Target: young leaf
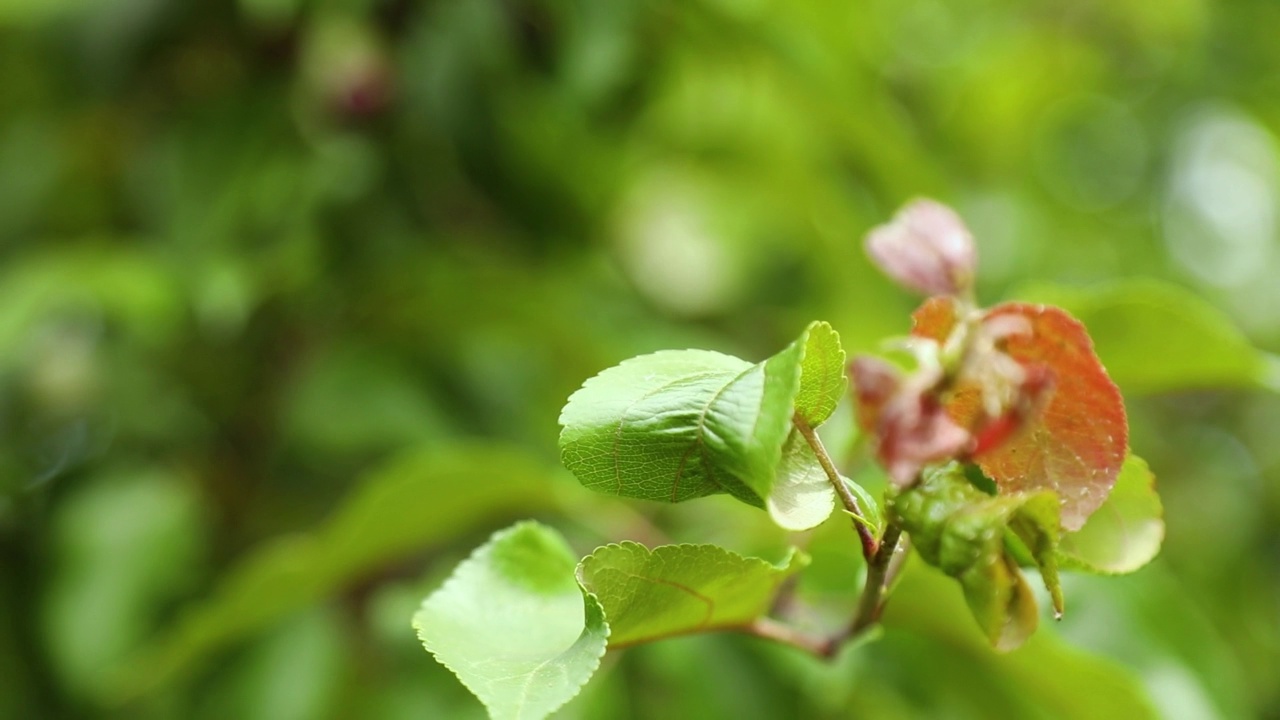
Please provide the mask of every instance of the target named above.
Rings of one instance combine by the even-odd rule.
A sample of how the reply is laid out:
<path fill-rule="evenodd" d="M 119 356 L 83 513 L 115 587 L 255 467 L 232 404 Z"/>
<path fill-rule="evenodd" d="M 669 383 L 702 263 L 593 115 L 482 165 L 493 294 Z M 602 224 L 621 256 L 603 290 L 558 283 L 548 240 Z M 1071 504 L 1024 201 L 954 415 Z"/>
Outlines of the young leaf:
<path fill-rule="evenodd" d="M 796 413 L 811 427 L 816 428 L 828 419 L 847 390 L 847 376 L 845 370 L 845 353 L 840 343 L 839 335 L 826 322 L 815 322 L 809 326 L 804 336 L 804 351 L 801 363 L 801 382 L 794 404 Z"/>
<path fill-rule="evenodd" d="M 769 611 L 775 593 L 784 579 L 808 563 L 807 557 L 795 551 L 778 566 L 761 559 L 745 557 L 714 545 L 670 545 L 649 549 L 637 543 L 625 542 L 603 546 L 581 561 L 576 572 L 583 589 L 599 598 L 611 625 L 610 647 L 619 647 L 678 635 L 746 626 Z"/>
<path fill-rule="evenodd" d="M 776 483 L 766 503 L 767 509 L 775 523 L 787 530 L 796 531 L 807 530 L 820 524 L 827 519 L 835 508 L 835 491 L 811 448 L 799 431 L 793 429 L 785 445 Z"/>
<path fill-rule="evenodd" d="M 895 496 L 891 508 L 925 561 L 960 581 L 970 610 L 991 643 L 1001 651 L 1018 647 L 1038 625 L 1034 599 L 1014 556 L 1006 545 L 1006 530 L 1014 533 L 1025 542 L 1042 570 L 1042 577 L 1060 613 L 1061 601 L 1055 554 L 1058 536 L 1057 500 L 1050 491 L 989 496 L 972 486 L 958 466 L 953 464 L 928 473 L 920 484 Z"/>
<path fill-rule="evenodd" d="M 1060 617 L 1065 609 L 1058 571 L 1058 550 L 1060 541 L 1059 522 L 1059 510 L 1057 498 L 1052 492 L 1038 492 L 1026 498 L 1010 519 L 1009 528 L 1028 550 L 1034 563 L 1040 570 L 1043 581 L 1049 592 L 1056 616 Z"/>
<path fill-rule="evenodd" d="M 1107 501 L 1089 519 L 1081 529 L 1062 538 L 1059 548 L 1060 561 L 1065 566 L 1102 574 L 1122 574 L 1135 571 L 1150 561 L 1159 551 L 1164 535 L 1161 502 L 1155 488 L 1155 479 L 1145 462 L 1137 456 L 1129 455 Z"/>
<path fill-rule="evenodd" d="M 1007 337 L 1006 352 L 1024 365 L 1045 367 L 1051 372 L 1055 388 L 1043 409 L 1032 417 L 1015 437 L 976 458 L 985 473 L 996 481 L 1003 493 L 1047 489 L 1059 494 L 1063 528 L 1076 531 L 1105 500 L 1120 471 L 1127 448 L 1127 422 L 1122 397 L 1097 358 L 1085 327 L 1065 312 L 1055 307 L 1005 303 L 988 311 L 984 323 L 1008 317 L 1023 318 L 1031 332 Z M 913 333 L 943 342 L 955 322 L 955 308 L 945 299 L 933 298 L 916 312 Z M 973 427 L 981 411 L 980 389 L 972 385 L 958 390 L 947 409 L 961 426 Z"/>
<path fill-rule="evenodd" d="M 794 413 L 818 421 L 827 419 L 840 393 L 843 355 L 833 331 L 824 323 L 814 323 L 799 339 L 770 359 L 754 365 L 726 355 L 702 350 L 665 351 L 633 358 L 588 380 L 568 401 L 560 416 L 562 461 L 584 486 L 598 491 L 642 499 L 678 502 L 722 492 L 762 508 L 774 485 Z"/>
<path fill-rule="evenodd" d="M 533 522 L 522 522 L 497 533 L 457 568 L 444 586 L 426 598 L 412 623 L 425 647 L 483 702 L 493 719 L 541 719 L 575 696 L 598 667 L 610 632 L 599 603 L 574 582 L 574 557 L 562 538 L 553 530 Z"/>

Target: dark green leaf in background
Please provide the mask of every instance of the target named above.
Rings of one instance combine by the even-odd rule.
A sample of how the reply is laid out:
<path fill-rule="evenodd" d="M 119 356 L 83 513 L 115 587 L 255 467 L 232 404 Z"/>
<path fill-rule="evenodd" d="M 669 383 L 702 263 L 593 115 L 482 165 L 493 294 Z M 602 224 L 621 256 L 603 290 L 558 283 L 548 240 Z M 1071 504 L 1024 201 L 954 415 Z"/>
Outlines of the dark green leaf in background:
<path fill-rule="evenodd" d="M 211 595 L 181 612 L 178 623 L 160 635 L 156 642 L 123 668 L 122 674 L 113 684 L 110 695 L 132 697 L 162 685 L 218 651 L 331 594 L 361 574 L 416 550 L 444 541 L 491 518 L 531 510 L 553 503 L 545 469 L 520 451 L 493 444 L 412 452 L 371 474 L 352 497 L 337 510 L 329 522 L 311 534 L 287 536 L 264 545 L 232 567 Z"/>
<path fill-rule="evenodd" d="M 1067 309 L 1087 327 L 1099 355 L 1113 379 L 1125 392 L 1146 394 L 1216 387 L 1257 387 L 1275 383 L 1266 356 L 1254 347 L 1227 316 L 1199 296 L 1174 284 L 1153 280 L 1131 279 L 1094 287 L 1072 287 L 1042 284 L 1025 286 L 1018 291 L 1017 298 L 1058 305 Z"/>

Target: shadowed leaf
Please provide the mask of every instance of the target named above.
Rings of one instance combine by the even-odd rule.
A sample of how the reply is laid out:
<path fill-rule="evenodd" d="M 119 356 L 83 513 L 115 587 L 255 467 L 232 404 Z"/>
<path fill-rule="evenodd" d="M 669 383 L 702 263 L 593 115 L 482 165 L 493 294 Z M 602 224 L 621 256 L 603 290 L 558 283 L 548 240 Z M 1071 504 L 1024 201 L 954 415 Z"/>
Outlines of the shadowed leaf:
<path fill-rule="evenodd" d="M 431 450 L 409 454 L 372 474 L 324 527 L 313 533 L 283 537 L 263 545 L 232 567 L 210 596 L 194 604 L 181 615 L 172 629 L 125 668 L 114 690 L 122 697 L 132 697 L 165 683 L 231 643 L 259 631 L 296 610 L 330 594 L 360 575 L 413 551 L 446 540 L 497 515 L 543 507 L 551 503 L 544 469 L 525 455 L 500 446 L 461 446 L 446 452 Z"/>

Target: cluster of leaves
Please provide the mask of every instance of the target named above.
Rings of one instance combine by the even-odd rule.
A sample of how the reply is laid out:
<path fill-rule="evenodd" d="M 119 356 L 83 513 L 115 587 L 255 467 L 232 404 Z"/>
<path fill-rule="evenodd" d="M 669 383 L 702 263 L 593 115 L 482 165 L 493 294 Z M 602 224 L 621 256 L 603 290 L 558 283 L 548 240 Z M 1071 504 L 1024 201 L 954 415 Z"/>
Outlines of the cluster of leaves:
<path fill-rule="evenodd" d="M 426 599 L 413 621 L 423 644 L 500 718 L 544 717 L 575 695 L 596 669 L 605 650 L 695 632 L 737 630 L 785 642 L 826 657 L 878 619 L 903 533 L 922 559 L 958 581 L 975 620 L 994 648 L 1019 647 L 1036 628 L 1039 612 L 1022 568 L 1037 568 L 1059 617 L 1064 610 L 1059 568 L 1119 574 L 1140 568 L 1158 552 L 1164 530 L 1153 478 L 1143 461 L 1128 453 L 1124 404 L 1080 323 L 1058 307 L 1007 303 L 983 311 L 971 301 L 976 254 L 967 230 L 949 208 L 919 200 L 868 237 L 868 252 L 892 278 L 931 297 L 915 314 L 911 337 L 900 343 L 916 361 L 908 371 L 879 358 L 857 357 L 848 367 L 839 336 L 828 323 L 814 322 L 784 350 L 759 363 L 704 350 L 664 351 L 633 358 L 592 378 L 570 397 L 561 414 L 561 460 L 586 488 L 623 497 L 675 503 L 722 493 L 766 512 L 784 530 L 805 531 L 826 521 L 840 502 L 852 517 L 868 564 L 865 590 L 850 626 L 826 638 L 812 639 L 767 616 L 785 579 L 809 562 L 796 547 L 777 565 L 712 545 L 665 545 L 651 549 L 631 542 L 603 546 L 576 564 L 564 539 L 551 529 L 529 521 L 500 532 L 462 564 L 444 586 Z M 847 394 L 849 374 L 854 380 L 858 422 L 891 481 L 881 502 L 839 473 L 816 432 Z"/>

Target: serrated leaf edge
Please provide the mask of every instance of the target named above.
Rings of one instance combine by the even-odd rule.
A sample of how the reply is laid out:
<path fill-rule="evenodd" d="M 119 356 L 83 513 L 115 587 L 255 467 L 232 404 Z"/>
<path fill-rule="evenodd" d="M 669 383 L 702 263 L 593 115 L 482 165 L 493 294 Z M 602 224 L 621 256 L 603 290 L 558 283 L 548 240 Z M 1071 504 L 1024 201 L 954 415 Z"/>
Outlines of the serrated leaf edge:
<path fill-rule="evenodd" d="M 712 543 L 681 543 L 660 545 L 651 548 L 641 543 L 629 540 L 623 540 L 598 547 L 580 561 L 575 571 L 575 576 L 584 593 L 595 595 L 588 587 L 583 575 L 585 568 L 599 553 L 612 549 L 622 549 L 637 548 L 645 553 L 650 558 L 660 550 L 669 549 L 709 549 L 726 556 L 731 560 L 735 559 L 762 565 L 767 569 L 784 574 L 779 580 L 785 579 L 785 574 L 797 572 L 807 567 L 810 561 L 809 555 L 794 546 L 788 548 L 787 554 L 777 563 L 773 563 L 763 558 L 748 556 Z M 622 644 L 608 644 L 608 649 L 621 649 L 675 637 L 733 629 L 739 625 L 733 624 L 700 626 L 696 628 L 632 641 Z"/>

